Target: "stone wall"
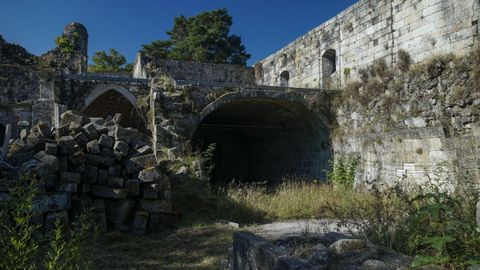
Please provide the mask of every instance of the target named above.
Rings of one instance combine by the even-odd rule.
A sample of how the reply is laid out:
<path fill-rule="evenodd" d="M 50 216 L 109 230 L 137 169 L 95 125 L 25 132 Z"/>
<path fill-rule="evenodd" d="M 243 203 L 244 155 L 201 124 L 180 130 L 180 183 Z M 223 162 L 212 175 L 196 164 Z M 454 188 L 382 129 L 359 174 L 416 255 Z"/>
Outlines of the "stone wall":
<path fill-rule="evenodd" d="M 465 179 L 467 174 L 478 176 L 480 132 L 480 110 L 479 73 L 480 53 L 477 49 L 468 51 L 467 57 L 440 56 L 425 63 L 411 66 L 409 70 L 402 71 L 394 67 L 388 67 L 377 63 L 369 68 L 361 81 L 347 85 L 334 102 L 336 110 L 337 127 L 333 131 L 333 150 L 345 154 L 355 154 L 361 158 L 357 173 L 357 184 L 377 179 L 388 181 L 404 179 L 419 183 L 432 179 L 442 179 L 451 183 L 456 179 Z"/>
<path fill-rule="evenodd" d="M 296 87 L 324 88 L 339 87 L 349 78 L 357 78 L 358 70 L 378 59 L 383 59 L 390 64 L 395 63 L 398 50 L 403 49 L 410 53 L 416 62 L 421 62 L 435 55 L 453 52 L 461 54 L 474 45 L 478 39 L 478 20 L 480 16 L 480 6 L 477 0 L 436 0 L 432 1 L 410 0 L 361 0 L 330 20 L 315 28 L 280 50 L 255 65 L 258 84 L 273 85 L 281 85 L 280 74 L 285 71 L 289 72 L 289 85 Z M 335 70 L 331 68 L 332 60 L 331 53 L 336 56 L 334 60 Z"/>
<path fill-rule="evenodd" d="M 134 64 L 134 77 L 139 78 L 154 77 L 160 75 L 160 74 L 171 78 L 176 81 L 183 83 L 219 83 L 239 85 L 254 85 L 255 83 L 253 68 L 229 64 L 215 64 L 190 61 L 168 60 L 156 60 L 148 59 L 139 52 Z M 148 74 L 147 70 L 155 70 L 155 72 Z"/>
<path fill-rule="evenodd" d="M 153 137 L 155 148 L 159 156 L 168 148 L 184 149 L 190 146 L 195 150 L 204 149 L 211 143 L 217 143 L 216 161 L 217 167 L 215 172 L 222 181 L 240 180 L 259 181 L 278 181 L 284 176 L 290 175 L 307 176 L 313 178 L 324 178 L 324 172 L 328 167 L 331 146 L 328 138 L 329 112 L 329 97 L 326 92 L 303 89 L 293 89 L 258 86 L 254 87 L 227 87 L 222 83 L 217 85 L 210 83 L 205 85 L 201 83 L 184 84 L 164 78 L 162 71 L 158 71 L 158 76 L 152 79 L 151 87 L 151 102 L 153 121 Z"/>
<path fill-rule="evenodd" d="M 53 227 L 54 221 L 58 219 L 67 223 L 83 211 L 93 208 L 93 214 L 99 230 L 104 232 L 111 229 L 142 234 L 149 230 L 157 230 L 174 224 L 177 217 L 172 208 L 170 178 L 166 167 L 157 165 L 157 160 L 150 145 L 148 136 L 134 129 L 120 126 L 121 118 L 120 114 L 107 118 L 90 118 L 68 111 L 61 115 L 60 128 L 51 128 L 45 123 L 41 122 L 28 131 L 23 130 L 20 138 L 16 138 L 10 146 L 7 159 L 11 166 L 0 165 L 0 200 L 9 197 L 9 187 L 16 178 L 19 168 L 37 178 L 39 193 L 34 202 L 35 215 L 34 222 L 48 229 Z"/>

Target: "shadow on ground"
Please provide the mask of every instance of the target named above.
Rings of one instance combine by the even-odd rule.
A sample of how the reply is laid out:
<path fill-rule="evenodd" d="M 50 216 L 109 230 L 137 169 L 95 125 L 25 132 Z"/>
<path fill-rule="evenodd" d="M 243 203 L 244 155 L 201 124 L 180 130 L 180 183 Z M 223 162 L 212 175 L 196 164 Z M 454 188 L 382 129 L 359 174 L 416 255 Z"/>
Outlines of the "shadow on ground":
<path fill-rule="evenodd" d="M 218 269 L 221 259 L 228 257 L 228 249 L 232 244 L 232 235 L 234 228 L 216 224 L 221 220 L 228 220 L 243 224 L 253 224 L 265 221 L 265 214 L 254 209 L 238 204 L 220 192 L 214 192 L 200 180 L 190 180 L 175 186 L 174 204 L 175 210 L 180 213 L 181 218 L 177 228 L 173 228 L 162 232 L 152 233 L 142 236 L 137 236 L 130 234 L 110 234 L 110 237 L 103 237 L 96 246 L 94 255 L 96 269 L 167 269 L 171 270 L 190 269 Z"/>

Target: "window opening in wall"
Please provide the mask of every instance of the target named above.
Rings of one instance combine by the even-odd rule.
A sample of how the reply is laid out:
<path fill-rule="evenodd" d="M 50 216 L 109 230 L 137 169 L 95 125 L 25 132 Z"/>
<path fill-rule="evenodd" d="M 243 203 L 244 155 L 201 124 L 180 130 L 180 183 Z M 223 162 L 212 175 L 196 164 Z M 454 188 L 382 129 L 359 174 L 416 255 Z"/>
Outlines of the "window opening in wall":
<path fill-rule="evenodd" d="M 336 51 L 333 49 L 329 49 L 323 54 L 322 59 L 322 75 L 323 87 L 327 89 L 330 85 L 332 80 L 331 79 L 332 75 L 336 72 Z"/>
<path fill-rule="evenodd" d="M 288 87 L 289 85 L 290 75 L 288 71 L 283 71 L 280 75 L 280 86 L 284 87 Z"/>

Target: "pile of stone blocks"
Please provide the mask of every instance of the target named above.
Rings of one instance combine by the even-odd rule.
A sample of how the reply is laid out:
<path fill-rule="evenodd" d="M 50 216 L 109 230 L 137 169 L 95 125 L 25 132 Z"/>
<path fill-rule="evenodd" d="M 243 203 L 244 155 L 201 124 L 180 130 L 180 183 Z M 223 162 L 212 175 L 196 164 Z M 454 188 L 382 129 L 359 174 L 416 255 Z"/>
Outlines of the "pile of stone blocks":
<path fill-rule="evenodd" d="M 370 270 L 409 269 L 413 258 L 373 244 L 369 242 L 334 232 L 330 232 L 320 235 L 308 237 L 304 236 L 293 236 L 270 241 L 249 232 L 234 232 L 233 248 L 229 249 L 229 259 L 221 262 L 220 269 L 227 270 L 259 269 L 270 270 L 287 270 L 292 269 L 303 270 L 326 269 L 365 269 Z"/>
<path fill-rule="evenodd" d="M 23 130 L 19 138 L 10 145 L 8 160 L 13 166 L 30 168 L 41 182 L 41 194 L 36 200 L 37 210 L 43 214 L 37 220 L 48 228 L 59 217 L 68 221 L 71 216 L 83 209 L 92 209 L 100 231 L 114 230 L 127 231 L 142 234 L 148 230 L 155 230 L 174 224 L 176 217 L 172 208 L 170 179 L 162 168 L 157 165 L 157 160 L 150 145 L 150 138 L 137 130 L 120 126 L 121 114 L 106 119 L 86 117 L 71 110 L 62 114 L 59 128 L 53 129 L 40 122 L 29 131 Z M 0 192 L 9 193 L 5 187 Z"/>

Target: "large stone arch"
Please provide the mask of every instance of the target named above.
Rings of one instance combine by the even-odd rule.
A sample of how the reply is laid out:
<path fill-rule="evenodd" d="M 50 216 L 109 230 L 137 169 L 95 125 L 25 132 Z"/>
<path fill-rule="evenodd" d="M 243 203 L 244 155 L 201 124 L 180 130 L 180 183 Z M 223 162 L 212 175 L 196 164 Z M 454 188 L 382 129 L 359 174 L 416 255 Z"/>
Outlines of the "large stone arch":
<path fill-rule="evenodd" d="M 82 113 L 90 117 L 101 117 L 105 118 L 109 116 L 113 116 L 117 113 L 121 113 L 122 117 L 121 124 L 126 127 L 133 127 L 146 132 L 146 122 L 137 106 L 137 101 L 135 96 L 123 87 L 115 84 L 103 84 L 92 90 L 89 95 L 85 97 L 84 104 L 81 109 Z"/>
<path fill-rule="evenodd" d="M 192 137 L 192 144 L 195 150 L 203 150 L 213 142 L 217 146 L 214 157 L 216 165 L 212 176 L 215 183 L 226 183 L 233 180 L 242 181 L 267 181 L 274 184 L 286 176 L 304 176 L 310 179 L 324 179 L 331 153 L 328 125 L 325 121 L 326 117 L 313 108 L 309 93 L 261 90 L 249 90 L 230 93 L 224 95 L 209 104 L 200 112 L 198 125 Z"/>

